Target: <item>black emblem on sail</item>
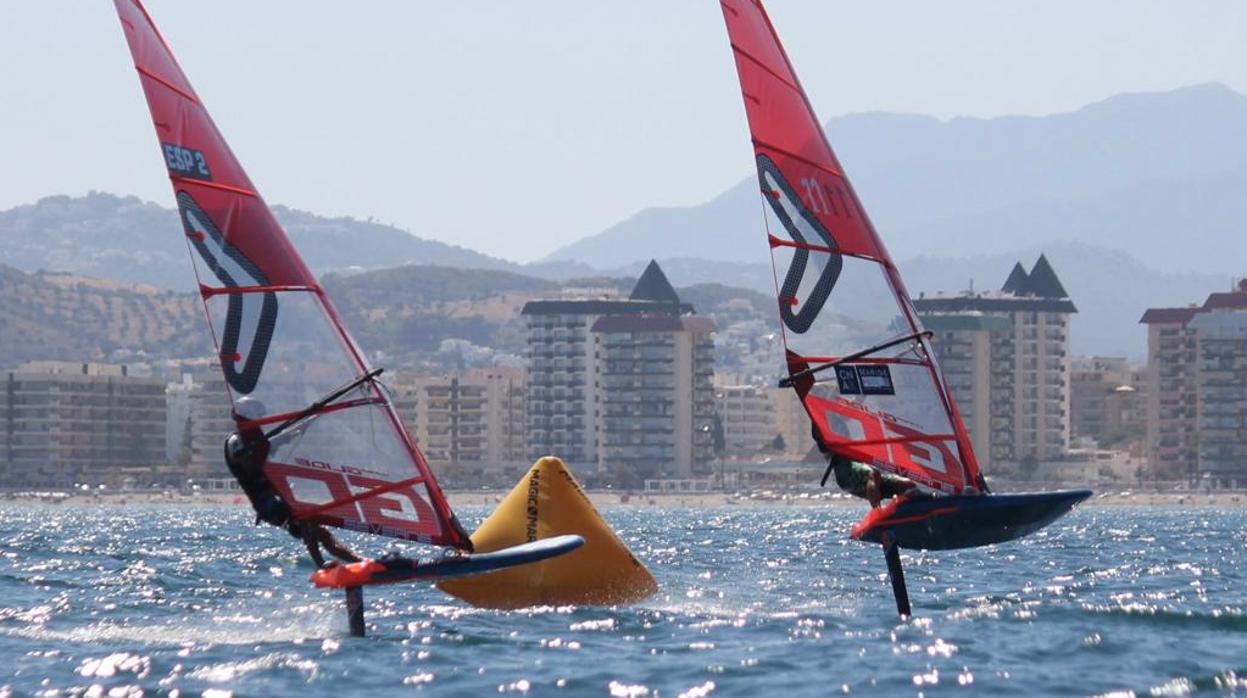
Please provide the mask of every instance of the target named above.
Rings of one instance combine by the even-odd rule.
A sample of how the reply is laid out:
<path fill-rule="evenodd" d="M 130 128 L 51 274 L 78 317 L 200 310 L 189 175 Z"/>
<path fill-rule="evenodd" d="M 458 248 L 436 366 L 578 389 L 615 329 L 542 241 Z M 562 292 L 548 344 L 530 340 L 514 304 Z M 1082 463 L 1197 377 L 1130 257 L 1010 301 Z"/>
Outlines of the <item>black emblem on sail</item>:
<path fill-rule="evenodd" d="M 232 294 L 228 295 L 227 313 L 220 341 L 221 363 L 226 380 L 233 389 L 242 394 L 249 394 L 255 389 L 268 353 L 278 313 L 278 302 L 275 292 Z M 216 225 L 187 192 L 177 191 L 177 200 L 186 235 L 209 269 L 225 288 L 270 285 L 266 275 L 238 249 L 228 243 Z M 237 368 L 240 341 L 244 336 L 244 330 L 250 331 L 251 339 L 241 370 Z M 254 325 L 244 328 L 244 320 Z M 258 301 L 258 314 L 254 308 Z"/>
<path fill-rule="evenodd" d="M 839 248 L 831 234 L 807 207 L 771 159 L 765 155 L 757 154 L 760 185 L 772 209 L 794 242 L 823 246 L 834 250 Z M 807 297 L 800 299 L 801 310 L 794 312 L 790 299 L 796 298 L 810 262 L 811 250 L 793 247 L 793 258 L 781 284 L 780 295 L 780 313 L 785 326 L 797 334 L 808 331 L 826 303 L 840 275 L 843 264 L 842 255 L 831 253 Z M 803 228 L 817 237 L 817 239 L 809 239 Z M 800 221 L 794 220 L 793 213 L 799 216 Z"/>

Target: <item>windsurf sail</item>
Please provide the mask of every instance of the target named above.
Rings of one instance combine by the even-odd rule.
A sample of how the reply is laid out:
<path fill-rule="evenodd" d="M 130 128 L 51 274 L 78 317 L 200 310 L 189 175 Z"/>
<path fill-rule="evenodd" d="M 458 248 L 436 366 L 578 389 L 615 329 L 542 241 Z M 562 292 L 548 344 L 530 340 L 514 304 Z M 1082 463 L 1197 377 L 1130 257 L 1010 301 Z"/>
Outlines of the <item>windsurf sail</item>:
<path fill-rule="evenodd" d="M 304 263 L 223 138 L 139 0 L 114 0 L 154 123 L 162 156 L 172 183 L 199 288 L 239 427 L 267 429 L 290 423 L 272 438 L 265 474 L 291 506 L 295 517 L 385 536 L 469 549 L 470 541 L 453 514 L 430 469 L 320 284 Z"/>
<path fill-rule="evenodd" d="M 788 373 L 783 383 L 796 389 L 821 441 L 836 453 L 907 477 L 926 487 L 951 494 L 968 493 L 984 489 L 970 440 L 923 328 L 898 273 L 827 140 L 760 0 L 721 0 L 722 7 L 740 81 L 756 160 L 768 243 L 771 250 Z"/>

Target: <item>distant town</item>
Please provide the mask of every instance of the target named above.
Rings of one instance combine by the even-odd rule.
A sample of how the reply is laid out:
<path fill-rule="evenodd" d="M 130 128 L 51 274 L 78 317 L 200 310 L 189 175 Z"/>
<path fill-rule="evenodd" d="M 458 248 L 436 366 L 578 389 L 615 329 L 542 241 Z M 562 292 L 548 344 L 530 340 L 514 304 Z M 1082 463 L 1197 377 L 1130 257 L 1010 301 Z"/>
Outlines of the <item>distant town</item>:
<path fill-rule="evenodd" d="M 558 454 L 591 486 L 633 491 L 703 491 L 812 486 L 824 463 L 812 446 L 807 417 L 792 390 L 777 388 L 778 340 L 742 303 L 735 323 L 731 312 L 717 314 L 723 328 L 681 299 L 657 263 L 650 263 L 627 295 L 612 287 L 566 286 L 548 298 L 528 300 L 519 312 L 526 331 L 524 356 L 484 355 L 489 364 L 436 371 L 396 370 L 386 376 L 400 414 L 433 466 L 450 487 L 504 487 L 541 455 Z M 998 289 L 914 298 L 988 478 L 1037 484 L 1146 485 L 1164 491 L 1229 490 L 1247 488 L 1247 282 L 1204 299 L 1175 299 L 1175 307 L 1148 309 L 1139 322 L 1147 326 L 1147 365 L 1108 356 L 1070 355 L 1070 318 L 1078 309 L 1046 257 L 1027 270 L 1019 262 Z M 32 360 L 5 372 L 0 407 L 0 480 L 7 490 L 128 490 L 155 487 L 225 487 L 221 440 L 234 426 L 217 363 L 205 357 L 195 360 L 113 363 Z"/>
<path fill-rule="evenodd" d="M 712 318 L 681 298 L 657 263 L 650 263 L 628 293 L 613 286 L 572 283 L 521 305 L 523 355 L 498 354 L 461 340 L 453 361 L 434 371 L 400 367 L 385 374 L 402 418 L 445 484 L 452 488 L 505 488 L 540 455 L 559 455 L 592 487 L 678 492 L 814 486 L 825 464 L 812 446 L 808 420 L 792 390 L 775 387 L 783 355 L 772 322 L 747 301 L 719 303 Z M 1078 309 L 1046 257 L 1040 256 L 1029 269 L 1001 270 L 1000 289 L 920 296 L 912 300 L 927 326 L 988 481 L 1152 488 L 1165 492 L 1247 489 L 1247 283 L 1197 299 L 1174 299 L 1174 307 L 1149 309 L 1140 320 L 1148 336 L 1148 362 L 1137 366 L 1123 358 L 1070 355 L 1070 319 Z M 206 359 L 116 362 L 31 360 L 0 374 L 0 482 L 9 492 L 225 487 L 222 438 L 234 428 L 219 367 Z"/>

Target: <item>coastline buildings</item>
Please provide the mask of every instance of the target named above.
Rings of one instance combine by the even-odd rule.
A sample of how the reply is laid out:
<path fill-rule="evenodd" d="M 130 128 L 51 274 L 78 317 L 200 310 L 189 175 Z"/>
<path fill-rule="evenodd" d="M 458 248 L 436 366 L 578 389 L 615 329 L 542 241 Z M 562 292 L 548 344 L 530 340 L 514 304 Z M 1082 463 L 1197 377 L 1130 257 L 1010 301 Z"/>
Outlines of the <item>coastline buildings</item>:
<path fill-rule="evenodd" d="M 717 385 L 715 395 L 716 409 L 723 429 L 725 458 L 734 460 L 753 461 L 767 457 L 798 461 L 813 448 L 808 418 L 794 390 L 787 388 L 744 384 L 746 385 Z"/>
<path fill-rule="evenodd" d="M 399 373 L 393 388 L 396 409 L 429 462 L 440 474 L 482 476 L 489 470 L 520 468 L 528 466 L 525 441 L 527 371 L 517 368 L 472 369 L 460 375 L 444 376 L 428 376 Z"/>
<path fill-rule="evenodd" d="M 185 462 L 185 475 L 191 478 L 216 478 L 229 476 L 225 465 L 223 451 L 225 437 L 236 430 L 237 426 L 232 417 L 232 409 L 224 379 L 219 370 L 210 369 L 190 374 L 188 394 L 188 418 L 189 434 L 182 434 L 183 443 L 190 449 L 187 453 L 179 445 L 179 463 Z"/>
<path fill-rule="evenodd" d="M 1232 291 L 1211 293 L 1201 306 L 1147 309 L 1139 322 L 1148 326 L 1148 392 L 1146 400 L 1149 470 L 1157 478 L 1181 478 L 1219 488 L 1247 488 L 1247 281 L 1239 281 Z"/>
<path fill-rule="evenodd" d="M 1124 357 L 1074 357 L 1071 370 L 1071 435 L 1074 440 L 1090 440 L 1101 448 L 1117 448 L 1138 454 L 1142 451 L 1146 422 L 1144 399 L 1147 372 L 1130 364 Z"/>
<path fill-rule="evenodd" d="M 1028 471 L 1040 462 L 1059 459 L 1068 452 L 1070 443 L 1070 318 L 1077 310 L 1045 256 L 1041 255 L 1029 273 L 1018 262 L 1000 290 L 920 297 L 912 301 L 925 326 L 934 333 L 933 345 L 968 429 L 982 467 L 1001 465 Z"/>
<path fill-rule="evenodd" d="M 527 444 L 529 460 L 554 454 L 578 469 L 601 470 L 631 481 L 662 475 L 688 476 L 705 471 L 713 457 L 713 324 L 682 302 L 657 264 L 650 262 L 627 299 L 601 295 L 530 301 L 521 312 L 527 323 L 530 376 L 527 404 Z"/>
<path fill-rule="evenodd" d="M 756 458 L 764 454 L 778 451 L 777 446 L 786 445 L 780 432 L 775 408 L 767 388 L 754 385 L 727 385 L 716 387 L 716 410 L 722 425 L 725 453 L 727 457 L 745 459 Z"/>
<path fill-rule="evenodd" d="M 15 370 L 0 373 L 0 480 L 12 487 L 67 487 L 77 483 L 96 483 L 114 478 L 128 470 L 152 470 L 165 462 L 165 425 L 166 419 L 165 380 L 131 376 L 123 365 L 42 361 L 25 363 Z"/>

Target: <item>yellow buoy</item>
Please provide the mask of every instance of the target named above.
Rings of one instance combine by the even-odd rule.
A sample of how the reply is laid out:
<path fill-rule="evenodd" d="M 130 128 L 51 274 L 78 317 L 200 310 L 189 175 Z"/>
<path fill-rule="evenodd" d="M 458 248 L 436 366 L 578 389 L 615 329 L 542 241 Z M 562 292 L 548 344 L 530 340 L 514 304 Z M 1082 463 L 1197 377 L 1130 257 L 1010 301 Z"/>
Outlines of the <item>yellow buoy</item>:
<path fill-rule="evenodd" d="M 574 552 L 537 563 L 519 566 L 473 577 L 441 581 L 437 584 L 442 590 L 475 606 L 491 608 L 516 608 L 537 605 L 609 605 L 635 603 L 656 593 L 657 585 L 649 570 L 635 557 L 602 518 L 560 458 L 546 457 L 538 460 L 495 510 L 471 536 L 476 552 L 488 552 L 562 534 L 577 534 L 585 537 L 585 545 Z"/>

